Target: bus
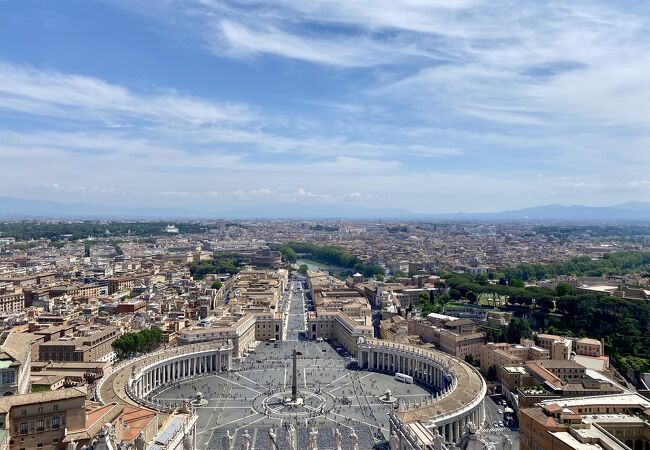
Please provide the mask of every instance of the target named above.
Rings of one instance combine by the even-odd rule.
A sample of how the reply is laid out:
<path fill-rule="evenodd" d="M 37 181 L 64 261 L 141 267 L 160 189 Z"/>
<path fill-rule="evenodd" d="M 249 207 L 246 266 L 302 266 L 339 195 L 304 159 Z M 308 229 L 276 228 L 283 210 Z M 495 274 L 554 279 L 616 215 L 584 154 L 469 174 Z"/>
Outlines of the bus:
<path fill-rule="evenodd" d="M 404 383 L 411 384 L 413 383 L 413 377 L 400 373 L 396 373 L 394 378 L 396 380 Z"/>

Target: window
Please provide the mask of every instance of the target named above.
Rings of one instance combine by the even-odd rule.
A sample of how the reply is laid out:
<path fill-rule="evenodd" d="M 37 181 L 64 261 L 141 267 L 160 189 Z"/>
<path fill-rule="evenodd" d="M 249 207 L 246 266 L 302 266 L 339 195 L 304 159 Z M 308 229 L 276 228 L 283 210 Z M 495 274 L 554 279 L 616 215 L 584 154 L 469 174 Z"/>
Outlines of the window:
<path fill-rule="evenodd" d="M 58 429 L 60 426 L 60 417 L 58 416 L 53 416 L 51 420 L 51 425 L 53 429 Z"/>
<path fill-rule="evenodd" d="M 45 427 L 45 422 L 43 418 L 39 418 L 36 422 L 36 427 L 37 431 L 43 431 Z"/>
<path fill-rule="evenodd" d="M 55 412 L 58 411 L 58 405 L 54 405 L 53 407 L 53 411 Z"/>
<path fill-rule="evenodd" d="M 26 421 L 24 421 L 20 423 L 19 428 L 21 434 L 27 434 L 28 429 L 28 425 Z"/>
<path fill-rule="evenodd" d="M 27 415 L 27 410 L 25 409 L 24 408 L 21 412 L 21 416 L 23 416 L 23 417 Z"/>
<path fill-rule="evenodd" d="M 4 385 L 11 384 L 15 383 L 15 371 L 11 370 L 9 371 L 5 371 L 1 373 L 1 383 Z"/>

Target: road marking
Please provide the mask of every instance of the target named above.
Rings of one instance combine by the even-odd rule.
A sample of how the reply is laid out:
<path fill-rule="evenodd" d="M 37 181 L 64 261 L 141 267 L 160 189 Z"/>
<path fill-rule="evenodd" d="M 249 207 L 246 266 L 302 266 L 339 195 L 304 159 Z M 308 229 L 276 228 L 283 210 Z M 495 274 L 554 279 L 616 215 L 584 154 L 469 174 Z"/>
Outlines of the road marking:
<path fill-rule="evenodd" d="M 370 373 L 360 377 L 356 380 L 353 379 L 353 380 L 348 383 L 342 385 L 333 389 L 330 391 L 327 392 L 330 393 L 330 394 L 336 390 L 340 389 L 344 387 L 354 383 L 355 381 L 359 381 L 369 376 L 373 375 L 373 373 Z"/>
<path fill-rule="evenodd" d="M 365 422 L 362 421 L 354 418 L 335 413 L 330 411 L 331 414 L 337 416 L 351 420 L 365 425 L 370 427 L 379 429 L 383 431 L 388 432 L 389 430 L 385 428 Z"/>
<path fill-rule="evenodd" d="M 344 375 L 321 387 L 323 388 L 327 387 L 336 382 L 350 375 L 352 373 L 350 372 L 349 372 Z"/>
<path fill-rule="evenodd" d="M 258 394 L 262 394 L 263 393 L 254 389 L 244 385 L 236 382 L 232 380 L 228 380 L 227 378 L 221 377 L 217 375 L 214 375 L 215 377 L 227 382 L 228 382 L 241 387 L 252 391 Z"/>
<path fill-rule="evenodd" d="M 229 425 L 233 423 L 235 423 L 241 420 L 244 420 L 251 417 L 256 416 L 261 414 L 258 413 L 254 413 L 249 415 L 242 418 L 235 419 L 233 420 L 211 428 L 206 428 L 205 430 L 197 432 L 197 434 L 202 434 L 206 433 L 210 431 L 213 431 L 224 426 Z M 241 428 L 236 428 L 236 430 L 240 429 Z M 262 414 L 262 418 L 264 417 Z"/>
<path fill-rule="evenodd" d="M 265 386 L 262 385 L 246 377 L 245 377 L 238 372 L 232 372 L 236 375 L 260 387 L 265 390 Z"/>

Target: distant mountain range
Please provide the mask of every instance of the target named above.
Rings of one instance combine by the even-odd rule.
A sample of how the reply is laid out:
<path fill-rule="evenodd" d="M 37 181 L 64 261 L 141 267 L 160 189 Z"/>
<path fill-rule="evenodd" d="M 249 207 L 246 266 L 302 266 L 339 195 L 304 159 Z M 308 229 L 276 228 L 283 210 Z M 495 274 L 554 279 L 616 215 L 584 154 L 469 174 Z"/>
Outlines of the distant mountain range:
<path fill-rule="evenodd" d="M 650 222 L 650 202 L 631 202 L 606 207 L 547 205 L 499 212 L 479 213 L 453 213 L 449 214 L 425 213 L 418 213 L 396 208 L 368 208 L 345 205 L 325 205 L 275 204 L 236 210 L 218 211 L 206 211 L 165 208 L 129 208 L 112 205 L 102 205 L 87 203 L 70 203 L 9 197 L 0 197 L 0 218 L 9 219 L 61 218 L 90 219 L 144 219 L 221 218 L 244 219 L 249 218 L 272 219 L 392 219 L 415 220 L 473 220 L 496 221 L 556 221 L 579 222 Z"/>
<path fill-rule="evenodd" d="M 600 207 L 573 205 L 569 206 L 553 204 L 492 213 L 463 213 L 436 215 L 436 217 L 442 218 L 476 220 L 528 220 L 532 221 L 541 220 L 598 222 L 625 221 L 643 222 L 650 221 L 650 202 L 629 202 L 616 205 Z"/>

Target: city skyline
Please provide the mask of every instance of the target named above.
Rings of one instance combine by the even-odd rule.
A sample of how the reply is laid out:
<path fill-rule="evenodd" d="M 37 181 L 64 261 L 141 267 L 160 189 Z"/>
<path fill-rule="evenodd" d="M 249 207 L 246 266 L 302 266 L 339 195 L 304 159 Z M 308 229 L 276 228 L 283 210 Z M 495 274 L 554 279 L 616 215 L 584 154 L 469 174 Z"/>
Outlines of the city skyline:
<path fill-rule="evenodd" d="M 4 168 L 0 186 L 3 196 L 54 201 L 221 212 L 281 205 L 349 209 L 361 207 L 431 213 L 500 211 L 547 204 L 609 205 L 648 199 L 650 180 L 637 169 L 650 162 L 647 99 L 650 94 L 648 54 L 648 6 L 631 2 L 516 2 L 498 5 L 480 0 L 403 2 L 224 2 L 177 0 L 152 4 L 143 1 L 69 2 L 0 2 L 0 150 Z"/>

